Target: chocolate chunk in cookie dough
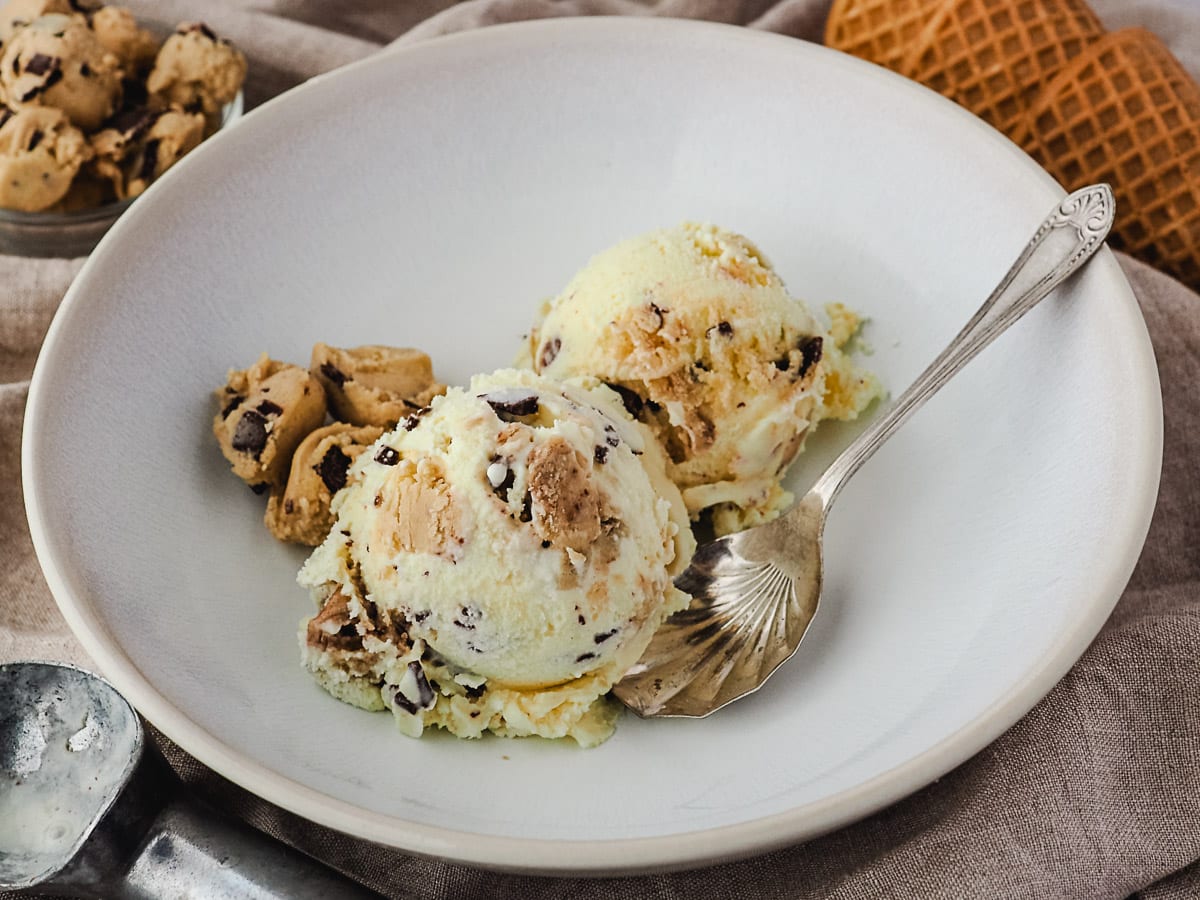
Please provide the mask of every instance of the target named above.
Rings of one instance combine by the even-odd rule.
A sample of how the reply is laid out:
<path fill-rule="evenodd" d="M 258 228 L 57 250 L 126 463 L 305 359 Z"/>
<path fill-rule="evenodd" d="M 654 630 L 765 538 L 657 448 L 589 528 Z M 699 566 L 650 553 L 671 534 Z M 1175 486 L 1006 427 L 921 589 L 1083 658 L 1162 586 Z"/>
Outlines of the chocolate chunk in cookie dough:
<path fill-rule="evenodd" d="M 294 451 L 306 437 L 324 422 L 326 410 L 324 392 L 320 383 L 303 368 L 269 359 L 264 353 L 255 365 L 245 370 L 234 370 L 229 373 L 227 384 L 216 392 L 219 410 L 213 420 L 213 430 L 223 453 L 232 466 L 234 473 L 251 485 L 268 485 L 281 488 L 287 476 Z"/>
<path fill-rule="evenodd" d="M 382 435 L 383 428 L 375 426 L 358 427 L 344 423 L 334 423 L 311 432 L 294 452 L 286 486 L 270 495 L 264 520 L 267 527 L 277 539 L 313 546 L 320 544 L 335 523 L 329 507 L 333 495 L 347 483 L 349 469 L 353 461 Z"/>

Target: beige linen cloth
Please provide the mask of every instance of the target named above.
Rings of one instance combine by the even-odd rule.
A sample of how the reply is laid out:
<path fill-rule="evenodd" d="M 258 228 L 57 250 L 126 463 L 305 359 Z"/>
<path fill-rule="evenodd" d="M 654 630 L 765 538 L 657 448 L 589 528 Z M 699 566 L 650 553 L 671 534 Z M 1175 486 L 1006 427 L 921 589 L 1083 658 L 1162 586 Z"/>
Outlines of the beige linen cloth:
<path fill-rule="evenodd" d="M 814 841 L 744 861 L 669 875 L 603 879 L 532 878 L 482 871 L 376 847 L 307 823 L 229 784 L 163 740 L 164 751 L 183 776 L 219 807 L 335 866 L 388 896 L 432 898 L 848 898 L 937 897 L 1122 898 L 1133 895 L 1151 900 L 1200 897 L 1200 479 L 1200 297 L 1144 265 L 1121 258 L 1148 322 L 1161 374 L 1165 420 L 1165 456 L 1158 508 L 1141 561 L 1110 621 L 1075 667 L 1026 717 L 988 748 L 931 786 L 866 820 Z M 404 44 L 461 29 L 532 17 L 618 13 L 706 18 L 819 40 L 830 0 L 660 0 L 477 0 L 456 4 L 443 0 L 230 0 L 190 3 L 144 1 L 132 4 L 141 14 L 174 21 L 200 16 L 245 49 L 252 63 L 247 95 L 251 106 L 315 75 L 369 54 L 395 39 Z M 80 262 L 0 258 L 0 661 L 53 657 L 92 666 L 60 617 L 40 573 L 27 532 L 20 485 L 19 452 L 22 416 L 32 366 L 49 321 Z M 1158 31 L 1195 73 L 1200 62 L 1200 4 L 1193 0 L 1094 0 L 1110 28 L 1140 23 Z"/>

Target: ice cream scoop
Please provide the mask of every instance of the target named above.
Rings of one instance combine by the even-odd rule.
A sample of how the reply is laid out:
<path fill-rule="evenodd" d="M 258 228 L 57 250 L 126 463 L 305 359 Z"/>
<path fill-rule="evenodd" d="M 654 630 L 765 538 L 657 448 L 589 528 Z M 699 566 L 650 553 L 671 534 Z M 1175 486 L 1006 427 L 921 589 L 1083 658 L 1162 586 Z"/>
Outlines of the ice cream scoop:
<path fill-rule="evenodd" d="M 597 743 L 611 731 L 611 717 L 599 699 L 639 656 L 664 617 L 683 603 L 671 580 L 687 563 L 693 544 L 682 499 L 665 474 L 665 462 L 652 436 L 626 413 L 617 394 L 593 380 L 559 384 L 523 370 L 500 370 L 434 399 L 425 413 L 411 416 L 360 456 L 350 469 L 349 483 L 332 501 L 336 525 L 299 574 L 320 609 L 301 628 L 305 663 L 332 694 L 359 706 L 392 710 L 404 731 L 415 736 L 431 723 L 471 738 L 486 730 L 511 735 L 573 736 L 581 743 Z"/>
<path fill-rule="evenodd" d="M 121 898 L 198 897 L 274 900 L 327 897 L 363 900 L 377 896 L 320 864 L 248 827 L 225 819 L 191 800 L 164 761 L 146 741 L 139 717 L 122 696 L 106 681 L 72 666 L 30 662 L 0 665 L 0 890 L 34 888 L 60 896 Z"/>
<path fill-rule="evenodd" d="M 714 226 L 689 223 L 626 240 L 595 256 L 548 305 L 530 336 L 529 355 L 533 369 L 550 377 L 593 376 L 611 385 L 622 397 L 631 414 L 650 427 L 669 456 L 669 470 L 693 516 L 712 509 L 721 533 L 760 521 L 787 506 L 791 498 L 779 480 L 800 451 L 812 425 L 827 414 L 823 394 L 838 349 L 801 301 L 791 296 L 764 254 L 745 237 Z M 861 393 L 861 401 L 835 404 L 852 416 L 873 397 L 873 382 L 861 375 L 843 379 L 842 391 Z"/>

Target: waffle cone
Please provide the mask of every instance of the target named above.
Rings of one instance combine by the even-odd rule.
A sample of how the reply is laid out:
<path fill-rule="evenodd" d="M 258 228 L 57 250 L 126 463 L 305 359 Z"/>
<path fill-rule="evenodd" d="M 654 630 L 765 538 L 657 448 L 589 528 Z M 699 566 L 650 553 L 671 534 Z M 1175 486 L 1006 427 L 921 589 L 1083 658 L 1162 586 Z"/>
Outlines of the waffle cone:
<path fill-rule="evenodd" d="M 1084 0 L 950 0 L 928 23 L 922 36 L 901 63 L 900 72 L 958 102 L 1001 131 L 1010 135 L 1019 127 L 1041 84 L 1087 46 L 1104 35 L 1103 26 Z"/>
<path fill-rule="evenodd" d="M 896 71 L 912 44 L 920 37 L 930 20 L 947 0 L 835 0 L 827 21 L 824 40 L 826 45 L 879 64 Z"/>
<path fill-rule="evenodd" d="M 1118 212 L 1111 243 L 1200 290 L 1200 89 L 1160 39 L 1144 29 L 1127 29 L 1111 33 L 1088 47 L 1048 83 L 1031 108 L 1025 131 L 1016 135 L 1032 155 L 1068 190 L 1103 180 L 1113 185 Z"/>

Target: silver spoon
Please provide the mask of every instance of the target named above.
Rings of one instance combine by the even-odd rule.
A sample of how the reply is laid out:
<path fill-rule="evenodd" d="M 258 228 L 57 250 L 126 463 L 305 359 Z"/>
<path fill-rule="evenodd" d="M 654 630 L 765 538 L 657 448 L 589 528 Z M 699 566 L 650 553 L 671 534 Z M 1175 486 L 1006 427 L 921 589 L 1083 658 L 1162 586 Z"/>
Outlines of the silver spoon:
<path fill-rule="evenodd" d="M 803 498 L 788 513 L 771 522 L 700 546 L 687 570 L 676 579 L 676 586 L 693 596 L 689 607 L 666 620 L 642 657 L 613 689 L 617 699 L 641 716 L 703 717 L 759 688 L 774 671 L 796 651 L 817 609 L 822 587 L 822 542 L 827 513 L 845 483 L 904 422 L 981 350 L 1089 260 L 1103 242 L 1113 223 L 1116 201 L 1108 184 L 1088 186 L 1067 196 L 1049 214 L 992 294 L 959 334 L 902 395 L 839 455 Z"/>

